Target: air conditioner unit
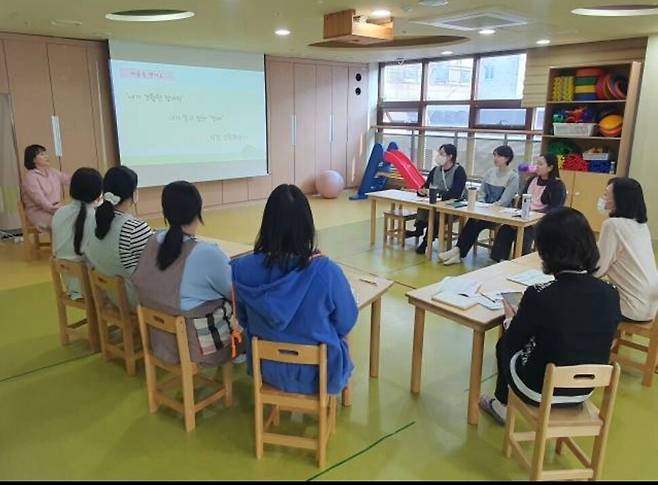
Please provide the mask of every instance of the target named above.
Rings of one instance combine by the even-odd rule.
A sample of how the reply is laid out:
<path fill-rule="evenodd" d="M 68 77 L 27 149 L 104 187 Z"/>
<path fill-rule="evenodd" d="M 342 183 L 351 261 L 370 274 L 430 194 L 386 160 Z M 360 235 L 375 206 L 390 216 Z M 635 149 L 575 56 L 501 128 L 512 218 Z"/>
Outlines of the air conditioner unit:
<path fill-rule="evenodd" d="M 346 42 L 353 44 L 374 44 L 393 40 L 393 23 L 390 19 L 369 19 L 363 16 L 356 16 L 356 11 L 351 9 L 329 14 L 324 16 L 324 33 L 323 37 L 325 40 Z"/>

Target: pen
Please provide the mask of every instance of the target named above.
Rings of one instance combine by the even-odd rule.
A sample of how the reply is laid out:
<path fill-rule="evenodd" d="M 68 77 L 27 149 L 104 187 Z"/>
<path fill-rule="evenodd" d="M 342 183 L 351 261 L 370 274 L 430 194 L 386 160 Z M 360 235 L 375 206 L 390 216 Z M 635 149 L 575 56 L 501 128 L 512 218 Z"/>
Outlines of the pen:
<path fill-rule="evenodd" d="M 371 279 L 367 278 L 360 277 L 359 280 L 375 286 L 377 285 L 377 282 Z"/>

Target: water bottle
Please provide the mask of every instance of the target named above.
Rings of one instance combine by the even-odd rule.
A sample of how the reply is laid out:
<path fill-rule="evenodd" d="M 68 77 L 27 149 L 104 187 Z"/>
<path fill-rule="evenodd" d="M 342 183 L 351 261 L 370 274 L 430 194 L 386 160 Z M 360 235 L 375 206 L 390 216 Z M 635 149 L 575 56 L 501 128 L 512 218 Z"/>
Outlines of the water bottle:
<path fill-rule="evenodd" d="M 614 161 L 613 160 L 610 164 L 610 169 L 609 174 L 613 174 L 613 176 L 616 172 L 616 162 Z"/>
<path fill-rule="evenodd" d="M 437 201 L 438 189 L 435 185 L 430 185 L 429 192 L 429 203 L 434 205 Z"/>
<path fill-rule="evenodd" d="M 530 209 L 532 197 L 530 194 L 523 194 L 522 199 L 521 216 L 524 220 L 525 219 L 529 218 L 530 214 Z"/>

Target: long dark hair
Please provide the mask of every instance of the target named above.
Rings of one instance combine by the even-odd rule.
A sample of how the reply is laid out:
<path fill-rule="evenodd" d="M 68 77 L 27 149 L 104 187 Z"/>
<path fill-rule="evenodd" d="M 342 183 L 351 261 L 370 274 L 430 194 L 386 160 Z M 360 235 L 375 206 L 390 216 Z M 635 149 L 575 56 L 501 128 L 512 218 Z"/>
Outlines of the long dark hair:
<path fill-rule="evenodd" d="M 607 183 L 612 186 L 615 209 L 610 213 L 610 217 L 619 217 L 633 219 L 640 223 L 647 223 L 647 211 L 642 188 L 639 182 L 635 179 L 618 177 L 619 178 L 613 178 Z"/>
<path fill-rule="evenodd" d="M 600 255 L 592 229 L 584 215 L 577 210 L 567 207 L 562 207 L 544 216 L 536 225 L 536 246 L 542 262 L 544 272 L 548 274 L 556 274 L 564 270 L 585 271 L 590 274 L 596 272 Z"/>
<path fill-rule="evenodd" d="M 157 264 L 160 270 L 165 271 L 180 255 L 182 250 L 184 235 L 182 227 L 191 223 L 198 218 L 202 223 L 202 198 L 197 188 L 192 184 L 186 181 L 175 181 L 165 186 L 162 193 L 161 200 L 164 218 L 169 227 L 164 239 L 158 250 L 157 259 Z"/>
<path fill-rule="evenodd" d="M 559 166 L 556 155 L 551 153 L 548 153 L 540 155 L 546 162 L 548 166 L 553 168 L 549 173 L 549 178 L 553 178 L 556 179 L 560 177 Z"/>
<path fill-rule="evenodd" d="M 120 200 L 117 205 L 128 199 L 132 198 L 137 187 L 138 177 L 134 171 L 125 166 L 111 167 L 106 173 L 103 182 L 103 191 L 106 193 L 111 193 L 120 198 Z M 96 225 L 95 234 L 97 238 L 102 240 L 110 230 L 112 222 L 114 218 L 114 205 L 106 200 L 96 209 Z"/>
<path fill-rule="evenodd" d="M 83 167 L 76 170 L 72 176 L 71 180 L 69 193 L 72 199 L 76 200 L 81 202 L 79 212 L 75 221 L 74 228 L 74 250 L 77 255 L 82 255 L 81 246 L 84 234 L 84 229 L 87 213 L 87 209 L 86 205 L 98 199 L 102 192 L 103 179 L 100 173 L 96 169 L 92 168 Z"/>
<path fill-rule="evenodd" d="M 37 144 L 26 146 L 24 156 L 24 165 L 27 170 L 31 170 L 36 168 L 36 163 L 35 165 L 34 159 L 41 153 L 45 152 L 46 148 L 42 146 Z"/>
<path fill-rule="evenodd" d="M 316 251 L 315 242 L 315 229 L 312 214 L 308 200 L 302 191 L 295 185 L 282 184 L 275 188 L 268 198 L 263 215 L 261 227 L 254 248 L 255 253 L 263 253 L 266 257 L 266 264 L 270 268 L 277 264 L 283 271 L 289 270 L 292 263 L 297 269 L 305 268 Z"/>

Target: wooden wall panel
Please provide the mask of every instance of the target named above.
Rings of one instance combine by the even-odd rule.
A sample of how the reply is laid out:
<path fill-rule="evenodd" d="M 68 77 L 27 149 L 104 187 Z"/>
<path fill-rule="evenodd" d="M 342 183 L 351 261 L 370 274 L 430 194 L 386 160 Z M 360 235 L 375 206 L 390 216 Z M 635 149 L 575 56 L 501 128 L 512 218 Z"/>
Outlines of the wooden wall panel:
<path fill-rule="evenodd" d="M 0 40 L 0 93 L 4 94 L 9 93 L 9 83 L 5 57 L 4 46 L 4 42 Z"/>
<path fill-rule="evenodd" d="M 316 153 L 316 65 L 294 64 L 294 101 L 295 117 L 294 182 L 305 193 L 315 193 Z"/>
<path fill-rule="evenodd" d="M 332 93 L 333 131 L 333 140 L 331 146 L 331 158 L 330 163 L 331 169 L 340 173 L 346 181 L 347 165 L 347 123 L 348 101 L 348 81 L 349 71 L 347 66 L 332 66 Z"/>
<path fill-rule="evenodd" d="M 268 147 L 270 170 L 272 181 L 272 188 L 284 183 L 291 183 L 294 179 L 294 150 L 292 144 L 292 124 L 294 113 L 294 77 L 293 64 L 289 62 L 267 62 L 268 111 Z"/>
<path fill-rule="evenodd" d="M 366 158 L 368 125 L 368 70 L 366 65 L 350 65 L 349 69 L 348 98 L 348 128 L 347 151 L 347 171 L 346 186 L 353 187 L 360 183 L 367 162 Z M 361 80 L 356 80 L 358 73 Z M 361 91 L 357 95 L 357 89 Z"/>
<path fill-rule="evenodd" d="M 272 179 L 271 175 L 267 175 L 269 176 L 252 177 L 248 179 L 248 194 L 249 200 L 257 200 L 266 199 L 269 195 L 273 188 L 272 185 Z"/>
<path fill-rule="evenodd" d="M 210 181 L 206 182 L 200 182 L 195 184 L 197 187 L 203 199 L 204 207 L 216 207 L 222 205 L 222 183 L 218 181 Z"/>
<path fill-rule="evenodd" d="M 316 175 L 331 168 L 331 142 L 333 126 L 332 119 L 332 91 L 333 79 L 331 66 L 317 65 L 316 93 L 316 132 L 315 169 Z"/>
<path fill-rule="evenodd" d="M 51 165 L 56 168 L 60 168 L 58 159 L 55 155 L 51 116 L 53 112 L 53 104 L 46 42 L 42 40 L 25 40 L 9 39 L 4 41 L 8 77 L 14 112 L 16 136 L 18 147 L 19 165 L 23 167 L 22 159 L 25 147 L 31 144 L 39 144 L 45 146 L 50 156 Z"/>
<path fill-rule="evenodd" d="M 84 166 L 98 168 L 97 150 L 93 116 L 89 72 L 85 46 L 73 46 L 54 44 L 48 44 L 48 57 L 55 114 L 59 117 L 62 146 L 61 167 L 64 172 L 71 174 L 78 168 Z"/>
<path fill-rule="evenodd" d="M 222 203 L 225 204 L 245 201 L 248 200 L 248 184 L 246 178 L 239 179 L 227 180 L 222 181 Z"/>

